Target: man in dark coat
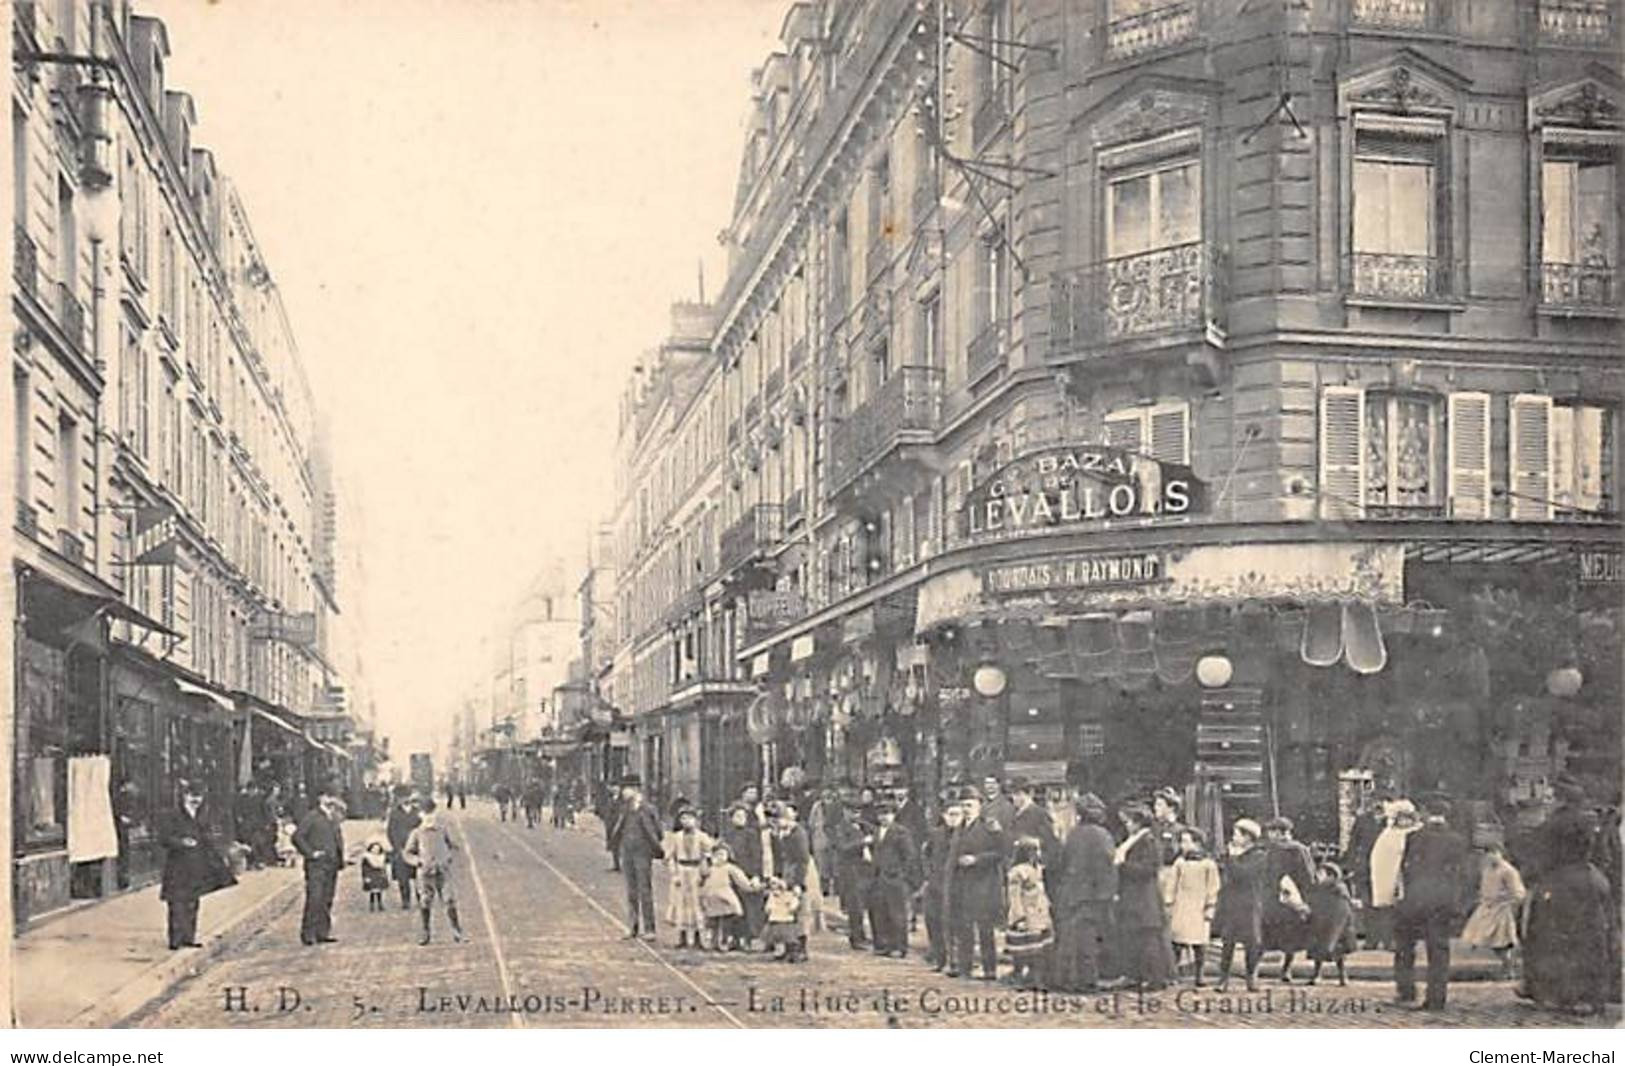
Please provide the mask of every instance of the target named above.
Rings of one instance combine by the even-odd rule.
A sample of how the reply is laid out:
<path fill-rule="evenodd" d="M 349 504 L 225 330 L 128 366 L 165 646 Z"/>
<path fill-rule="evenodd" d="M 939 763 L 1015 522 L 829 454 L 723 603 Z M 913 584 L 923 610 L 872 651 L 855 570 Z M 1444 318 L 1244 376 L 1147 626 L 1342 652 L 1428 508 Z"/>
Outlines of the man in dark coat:
<path fill-rule="evenodd" d="M 1401 1003 L 1414 1003 L 1416 996 L 1415 971 L 1415 943 L 1420 939 L 1425 942 L 1427 957 L 1426 993 L 1421 1010 L 1442 1010 L 1446 1003 L 1451 956 L 1449 946 L 1477 892 L 1477 870 L 1465 838 L 1446 823 L 1451 811 L 1449 802 L 1437 797 L 1424 803 L 1425 823 L 1407 838 L 1400 870 L 1401 894 L 1395 909 L 1395 975 L 1398 998 Z"/>
<path fill-rule="evenodd" d="M 1363 904 L 1370 906 L 1370 870 L 1372 850 L 1385 825 L 1382 808 L 1383 798 L 1374 793 L 1362 791 L 1347 845 L 1340 858 L 1340 865 L 1347 874 Z"/>
<path fill-rule="evenodd" d="M 1263 951 L 1278 950 L 1283 952 L 1281 982 L 1292 983 L 1291 970 L 1295 954 L 1308 946 L 1308 913 L 1306 901 L 1315 880 L 1312 854 L 1307 847 L 1293 838 L 1294 825 L 1290 818 L 1279 816 L 1267 820 L 1263 826 L 1268 842 L 1263 917 Z M 1297 905 L 1282 901 L 1281 880 L 1289 877 L 1296 889 Z"/>
<path fill-rule="evenodd" d="M 215 849 L 208 828 L 199 816 L 203 801 L 202 790 L 189 782 L 181 782 L 181 800 L 176 809 L 161 816 L 157 826 L 158 839 L 166 854 L 159 897 L 168 905 L 168 945 L 171 950 L 201 946 L 196 936 L 200 896 L 237 883 L 230 869 Z"/>
<path fill-rule="evenodd" d="M 645 802 L 639 778 L 629 777 L 622 781 L 622 801 L 616 824 L 611 833 L 612 845 L 624 877 L 629 911 L 629 928 L 627 939 L 643 938 L 652 941 L 656 934 L 652 874 L 653 861 L 665 858 L 661 844 L 663 832 L 659 817 L 652 806 Z"/>
<path fill-rule="evenodd" d="M 941 814 L 941 823 L 928 834 L 923 851 L 925 881 L 920 894 L 929 943 L 928 961 L 934 970 L 940 971 L 949 965 L 951 950 L 947 919 L 947 908 L 952 871 L 949 859 L 956 836 L 963 823 L 963 809 L 955 794 L 945 802 Z"/>
<path fill-rule="evenodd" d="M 603 789 L 597 811 L 603 827 L 605 846 L 611 857 L 612 863 L 611 872 L 620 872 L 620 865 L 618 852 L 614 839 L 614 833 L 619 820 L 622 803 L 618 788 L 613 790 L 606 782 Z"/>
<path fill-rule="evenodd" d="M 1077 800 L 1078 823 L 1060 847 L 1053 882 L 1052 900 L 1056 927 L 1056 957 L 1052 977 L 1059 990 L 1077 993 L 1092 992 L 1099 986 L 1101 959 L 1113 901 L 1118 891 L 1118 874 L 1114 859 L 1115 842 L 1105 826 L 1108 814 L 1105 804 L 1091 792 Z"/>
<path fill-rule="evenodd" d="M 997 957 L 994 930 L 1001 918 L 1004 885 L 1003 871 L 1008 848 L 1005 825 L 983 814 L 980 795 L 968 791 L 961 798 L 966 821 L 953 843 L 950 859 L 954 878 L 949 897 L 949 916 L 954 948 L 954 960 L 948 976 L 970 975 L 973 945 L 979 948 L 983 980 L 995 981 Z"/>
<path fill-rule="evenodd" d="M 236 840 L 249 848 L 249 869 L 258 869 L 263 865 L 260 854 L 255 850 L 255 842 L 259 832 L 259 823 L 264 811 L 263 800 L 256 784 L 252 780 L 239 789 L 233 805 L 233 817 Z"/>
<path fill-rule="evenodd" d="M 907 954 L 908 928 L 908 901 L 922 880 L 920 853 L 913 836 L 907 828 L 898 823 L 895 805 L 882 801 L 876 809 L 878 823 L 873 835 L 874 841 L 872 846 L 874 878 L 870 892 L 869 910 L 876 954 L 902 958 Z"/>
<path fill-rule="evenodd" d="M 981 797 L 981 816 L 999 824 L 1007 831 L 1011 825 L 1015 814 L 1014 803 L 996 776 L 990 776 L 984 778 Z"/>
<path fill-rule="evenodd" d="M 834 830 L 834 844 L 839 864 L 839 893 L 848 924 L 848 943 L 855 951 L 871 945 L 866 921 L 875 874 L 872 846 L 874 841 L 873 828 L 858 809 L 848 808 Z"/>
<path fill-rule="evenodd" d="M 1025 839 L 1035 840 L 1039 845 L 1046 890 L 1053 896 L 1054 876 L 1053 869 L 1058 859 L 1059 843 L 1052 814 L 1048 809 L 1036 803 L 1034 789 L 1024 778 L 1011 779 L 1009 790 L 1013 812 L 1007 835 L 1013 853 L 1016 842 Z"/>
<path fill-rule="evenodd" d="M 895 797 L 896 813 L 896 824 L 908 831 L 912 840 L 923 848 L 929 834 L 929 825 L 924 805 L 914 798 L 911 790 L 907 785 L 896 789 Z"/>
<path fill-rule="evenodd" d="M 394 787 L 394 802 L 389 811 L 386 822 L 386 833 L 390 849 L 391 876 L 398 886 L 402 909 L 410 909 L 412 902 L 412 886 L 416 873 L 416 867 L 406 859 L 404 850 L 413 830 L 420 824 L 421 819 L 410 785 L 400 784 Z"/>
<path fill-rule="evenodd" d="M 316 807 L 305 816 L 294 832 L 292 843 L 304 860 L 305 900 L 300 933 L 302 943 L 307 946 L 337 941 L 331 934 L 332 924 L 331 912 L 339 873 L 344 863 L 344 847 L 336 791 L 329 785 L 321 790 Z"/>

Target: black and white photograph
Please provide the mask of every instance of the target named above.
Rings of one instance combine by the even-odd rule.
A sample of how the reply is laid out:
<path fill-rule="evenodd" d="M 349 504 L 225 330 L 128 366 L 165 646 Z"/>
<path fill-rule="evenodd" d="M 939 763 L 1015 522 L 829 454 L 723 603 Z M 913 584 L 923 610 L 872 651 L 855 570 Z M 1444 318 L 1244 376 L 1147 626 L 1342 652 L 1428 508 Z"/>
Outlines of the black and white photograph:
<path fill-rule="evenodd" d="M 182 1030 L 227 1030 L 233 1060 L 288 1062 L 300 1030 L 364 1032 L 316 1059 L 443 1055 L 393 1030 L 494 1031 L 461 1058 L 533 1053 L 521 1030 L 1175 1030 L 1462 1030 L 1443 1063 L 1613 1062 L 1620 1023 L 1625 587 L 1620 157 L 1624 92 L 1620 0 L 2 0 L 11 39 L 11 446 L 0 486 L 15 503 L 0 611 L 3 892 L 11 936 L 0 984 L 20 1061 L 81 1062 L 67 1048 L 184 1048 Z M 1331 1032 L 1305 1053 L 1351 1062 Z M 756 1055 L 729 1035 L 703 1057 Z"/>

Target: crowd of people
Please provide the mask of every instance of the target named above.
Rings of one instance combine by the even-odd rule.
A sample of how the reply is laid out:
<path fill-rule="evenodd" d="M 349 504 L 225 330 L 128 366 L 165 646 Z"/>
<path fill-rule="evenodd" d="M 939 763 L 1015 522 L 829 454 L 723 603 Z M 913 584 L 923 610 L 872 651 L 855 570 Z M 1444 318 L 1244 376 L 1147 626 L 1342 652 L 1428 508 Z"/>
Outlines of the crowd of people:
<path fill-rule="evenodd" d="M 1346 849 L 1319 856 L 1296 838 L 1290 817 L 1237 818 L 1222 841 L 1184 820 L 1182 795 L 1168 788 L 1108 805 L 1097 796 L 1060 790 L 1049 796 L 1020 778 L 946 789 L 930 817 L 908 790 L 827 789 L 811 800 L 805 825 L 796 801 L 764 798 L 750 785 L 707 832 L 698 810 L 679 797 L 662 816 L 629 777 L 606 821 L 606 841 L 627 886 L 630 937 L 655 938 L 654 871 L 660 865 L 669 885 L 664 917 L 680 950 L 761 951 L 791 963 L 807 960 L 809 934 L 821 925 L 825 895 L 838 899 L 850 948 L 901 960 L 910 953 L 910 931 L 924 921 L 927 964 L 946 975 L 1075 993 L 1127 987 L 1151 991 L 1179 982 L 1256 990 L 1267 972 L 1281 983 L 1318 983 L 1326 966 L 1346 985 L 1348 956 L 1358 947 L 1390 949 L 1398 1001 L 1439 1010 L 1447 1001 L 1453 938 L 1494 951 L 1508 980 L 1522 975 L 1517 994 L 1553 1007 L 1587 1013 L 1618 997 L 1618 827 L 1571 790 L 1543 826 L 1511 848 L 1486 838 L 1478 847 L 1449 798 L 1372 797 L 1362 806 Z M 1419 997 L 1416 947 L 1425 944 L 1426 974 Z M 1300 957 L 1309 963 L 1307 978 L 1294 968 Z"/>

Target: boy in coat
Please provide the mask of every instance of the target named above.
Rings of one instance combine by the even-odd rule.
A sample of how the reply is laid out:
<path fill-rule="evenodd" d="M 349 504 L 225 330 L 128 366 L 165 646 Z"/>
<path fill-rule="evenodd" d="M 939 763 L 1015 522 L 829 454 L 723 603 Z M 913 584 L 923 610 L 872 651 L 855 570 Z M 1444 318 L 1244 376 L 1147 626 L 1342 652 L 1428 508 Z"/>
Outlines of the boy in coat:
<path fill-rule="evenodd" d="M 907 828 L 898 823 L 895 804 L 883 802 L 876 807 L 877 824 L 872 847 L 874 878 L 870 891 L 869 910 L 876 954 L 902 959 L 907 953 L 908 925 L 908 900 L 922 880 L 919 853 L 914 837 Z"/>
<path fill-rule="evenodd" d="M 640 778 L 628 777 L 622 781 L 622 799 L 616 824 L 611 833 L 612 849 L 618 857 L 626 888 L 629 912 L 629 929 L 626 939 L 637 939 L 640 935 L 648 941 L 655 938 L 655 917 L 652 884 L 652 863 L 666 856 L 662 846 L 663 831 L 657 813 L 644 801 Z"/>
<path fill-rule="evenodd" d="M 839 865 L 838 881 L 841 899 L 847 920 L 849 945 L 855 951 L 871 946 L 866 919 L 875 873 L 872 847 L 874 839 L 872 827 L 859 810 L 849 807 L 835 827 L 835 847 Z"/>
<path fill-rule="evenodd" d="M 422 927 L 419 945 L 429 945 L 431 938 L 431 922 L 433 905 L 438 900 L 444 904 L 454 941 L 461 942 L 464 938 L 458 913 L 452 870 L 457 849 L 447 828 L 438 822 L 433 799 L 424 799 L 421 823 L 412 831 L 405 848 L 406 858 L 416 867 Z"/>
<path fill-rule="evenodd" d="M 1278 816 L 1266 821 L 1263 827 L 1268 841 L 1266 870 L 1268 881 L 1264 902 L 1263 922 L 1264 950 L 1280 949 L 1283 953 L 1280 982 L 1292 983 L 1291 971 L 1295 955 L 1308 947 L 1308 913 L 1301 901 L 1307 897 L 1315 882 L 1315 864 L 1308 848 L 1293 838 L 1294 825 L 1290 818 Z M 1282 878 L 1291 878 L 1296 895 L 1282 892 Z M 1294 898 L 1299 901 L 1296 907 L 1289 901 Z"/>
<path fill-rule="evenodd" d="M 197 918 L 201 896 L 236 883 L 234 876 L 213 847 L 208 829 L 199 817 L 203 799 L 201 789 L 188 782 L 181 782 L 181 800 L 176 809 L 162 816 L 157 825 L 158 839 L 165 853 L 160 896 L 167 905 L 168 946 L 172 950 L 202 946 L 197 939 Z"/>
<path fill-rule="evenodd" d="M 955 839 L 949 856 L 954 880 L 949 895 L 949 914 L 954 950 L 953 967 L 947 971 L 948 976 L 970 975 L 973 945 L 979 948 L 983 981 L 995 981 L 997 976 L 997 957 L 994 930 L 1003 918 L 1004 863 L 1009 850 L 1004 825 L 982 814 L 981 797 L 971 790 L 961 797 L 966 822 Z"/>

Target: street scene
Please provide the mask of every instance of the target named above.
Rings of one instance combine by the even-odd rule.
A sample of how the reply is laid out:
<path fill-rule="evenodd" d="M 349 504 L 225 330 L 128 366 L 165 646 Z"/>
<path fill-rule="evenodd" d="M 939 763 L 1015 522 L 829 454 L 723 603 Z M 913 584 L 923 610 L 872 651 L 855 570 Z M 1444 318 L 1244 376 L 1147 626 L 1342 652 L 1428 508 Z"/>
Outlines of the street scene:
<path fill-rule="evenodd" d="M 204 3 L 200 0 L 13 1 L 13 540 L 6 781 L 11 1024 L 76 1029 L 1611 1028 L 1620 1025 L 1625 578 L 1620 511 L 1622 42 L 1618 0 L 697 0 L 688 4 Z"/>

